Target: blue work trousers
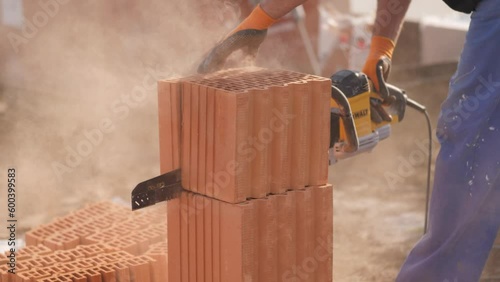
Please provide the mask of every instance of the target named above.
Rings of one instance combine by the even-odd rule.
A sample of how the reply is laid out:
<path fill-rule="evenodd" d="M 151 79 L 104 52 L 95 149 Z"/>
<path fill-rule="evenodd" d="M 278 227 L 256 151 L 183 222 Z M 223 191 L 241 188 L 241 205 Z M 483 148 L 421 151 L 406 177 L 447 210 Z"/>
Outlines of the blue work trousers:
<path fill-rule="evenodd" d="M 427 234 L 423 236 L 410 253 L 402 267 L 396 281 L 401 282 L 473 282 L 478 281 L 499 230 L 500 222 L 500 182 L 499 178 L 500 164 L 500 0 L 482 0 L 476 11 L 472 13 L 471 22 L 457 70 L 451 79 L 448 96 L 442 105 L 437 128 L 437 135 L 441 148 L 436 161 L 434 185 L 430 205 L 429 226 Z"/>

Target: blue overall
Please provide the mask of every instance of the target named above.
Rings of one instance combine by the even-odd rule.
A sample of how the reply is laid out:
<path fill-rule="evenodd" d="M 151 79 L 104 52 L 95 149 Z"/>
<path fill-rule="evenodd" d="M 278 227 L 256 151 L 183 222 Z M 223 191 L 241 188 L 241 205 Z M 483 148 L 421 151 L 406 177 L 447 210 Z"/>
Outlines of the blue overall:
<path fill-rule="evenodd" d="M 499 230 L 500 222 L 500 182 L 499 178 L 500 166 L 500 0 L 483 0 L 471 17 L 471 22 L 457 70 L 450 82 L 449 95 L 442 105 L 437 128 L 437 137 L 442 147 L 436 161 L 434 185 L 430 206 L 429 228 L 427 234 L 423 236 L 411 252 L 402 267 L 396 282 L 473 282 L 478 281 Z"/>

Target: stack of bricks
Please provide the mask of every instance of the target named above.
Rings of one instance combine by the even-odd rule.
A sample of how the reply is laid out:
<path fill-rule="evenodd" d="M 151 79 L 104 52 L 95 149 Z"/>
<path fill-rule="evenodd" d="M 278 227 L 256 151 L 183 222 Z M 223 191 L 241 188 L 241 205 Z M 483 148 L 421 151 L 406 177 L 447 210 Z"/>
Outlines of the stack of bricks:
<path fill-rule="evenodd" d="M 253 68 L 227 70 L 208 75 L 159 82 L 160 163 L 162 174 L 180 167 L 184 191 L 179 198 L 168 202 L 168 243 L 169 281 L 229 281 L 233 282 L 254 281 L 332 281 L 333 204 L 332 186 L 327 184 L 331 81 L 325 78 L 287 71 Z"/>
<path fill-rule="evenodd" d="M 108 202 L 103 202 L 87 206 L 66 216 L 58 218 L 47 224 L 34 229 L 26 233 L 26 247 L 16 252 L 15 274 L 9 273 L 9 255 L 0 256 L 0 282 L 31 282 L 35 281 L 48 282 L 124 281 L 151 282 L 162 282 L 167 281 L 167 256 L 165 207 L 159 206 L 134 213 L 127 208 Z"/>

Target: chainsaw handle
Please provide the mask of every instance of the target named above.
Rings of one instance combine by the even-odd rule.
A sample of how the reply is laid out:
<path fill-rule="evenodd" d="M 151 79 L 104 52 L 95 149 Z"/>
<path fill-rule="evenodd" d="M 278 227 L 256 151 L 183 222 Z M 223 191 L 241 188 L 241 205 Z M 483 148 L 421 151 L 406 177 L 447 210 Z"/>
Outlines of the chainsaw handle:
<path fill-rule="evenodd" d="M 384 63 L 384 59 L 380 59 L 377 63 L 376 68 L 376 73 L 379 85 L 379 89 L 377 89 L 378 93 L 382 98 L 384 102 L 388 102 L 390 103 L 392 101 L 386 101 L 392 99 L 391 98 L 384 76 L 384 71 L 383 67 L 385 62 Z"/>
<path fill-rule="evenodd" d="M 346 135 L 347 143 L 344 148 L 344 152 L 356 152 L 359 148 L 359 141 L 357 132 L 353 117 L 351 108 L 348 100 L 344 93 L 332 84 L 331 89 L 331 98 L 338 104 L 340 112 L 340 116 L 342 120 L 345 129 Z"/>

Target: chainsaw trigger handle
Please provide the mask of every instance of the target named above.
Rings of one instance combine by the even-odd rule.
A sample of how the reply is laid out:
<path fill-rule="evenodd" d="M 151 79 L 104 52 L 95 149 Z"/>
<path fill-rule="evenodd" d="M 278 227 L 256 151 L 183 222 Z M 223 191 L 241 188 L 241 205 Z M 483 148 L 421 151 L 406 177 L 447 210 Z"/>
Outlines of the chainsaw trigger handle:
<path fill-rule="evenodd" d="M 387 63 L 383 60 L 389 60 L 385 58 L 379 60 L 376 66 L 376 73 L 379 85 L 379 89 L 376 89 L 376 90 L 385 102 L 388 99 L 390 99 L 389 90 L 387 89 L 387 85 L 385 81 L 384 74 L 384 64 Z"/>
<path fill-rule="evenodd" d="M 358 136 L 351 109 L 348 98 L 345 95 L 340 89 L 332 85 L 331 88 L 331 98 L 338 104 L 341 118 L 345 129 L 347 142 L 344 145 L 343 150 L 346 152 L 356 152 L 359 147 L 359 143 Z"/>

